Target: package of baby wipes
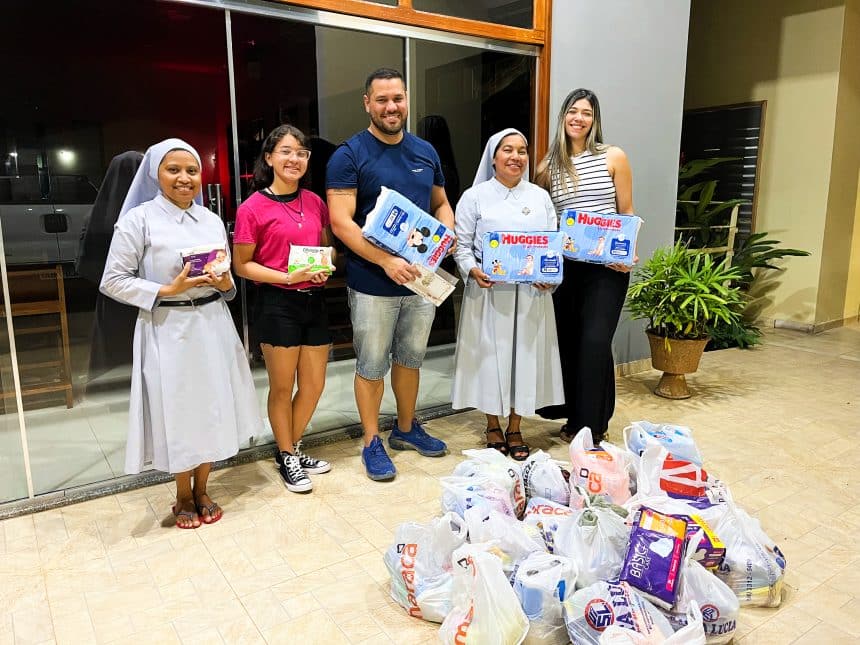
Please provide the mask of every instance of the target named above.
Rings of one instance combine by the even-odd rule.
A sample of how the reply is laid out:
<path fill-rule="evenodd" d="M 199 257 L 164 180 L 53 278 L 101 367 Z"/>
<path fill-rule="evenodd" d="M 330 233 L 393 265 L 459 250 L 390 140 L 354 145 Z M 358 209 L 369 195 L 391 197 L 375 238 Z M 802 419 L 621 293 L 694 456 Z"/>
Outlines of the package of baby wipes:
<path fill-rule="evenodd" d="M 187 263 L 191 264 L 188 277 L 195 277 L 200 276 L 211 271 L 219 276 L 230 269 L 230 259 L 223 242 L 218 243 L 206 244 L 180 250 L 181 257 L 183 265 Z"/>
<path fill-rule="evenodd" d="M 482 269 L 493 282 L 560 284 L 563 277 L 562 234 L 554 231 L 535 231 L 531 232 L 515 231 L 496 231 L 483 234 Z"/>
<path fill-rule="evenodd" d="M 560 219 L 560 230 L 564 236 L 563 251 L 565 257 L 580 261 L 603 264 L 617 263 L 632 266 L 635 258 L 636 241 L 642 219 L 634 215 L 601 214 L 569 209 L 562 212 Z"/>
<path fill-rule="evenodd" d="M 333 272 L 332 255 L 332 248 L 327 246 L 324 247 L 316 246 L 291 245 L 288 261 L 288 271 L 291 272 L 303 269 L 309 269 L 313 271 L 325 270 L 329 273 Z"/>
<path fill-rule="evenodd" d="M 453 231 L 431 215 L 424 211 L 398 192 L 383 186 L 375 206 L 368 214 L 362 231 L 364 237 L 379 247 L 412 263 L 422 265 L 435 271 L 445 257 L 455 238 Z"/>

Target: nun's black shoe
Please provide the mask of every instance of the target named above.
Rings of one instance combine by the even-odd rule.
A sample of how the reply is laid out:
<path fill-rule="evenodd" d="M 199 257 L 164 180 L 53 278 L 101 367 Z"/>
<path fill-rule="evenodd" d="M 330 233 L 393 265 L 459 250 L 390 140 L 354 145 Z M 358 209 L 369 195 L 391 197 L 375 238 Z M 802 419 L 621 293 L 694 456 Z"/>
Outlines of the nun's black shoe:
<path fill-rule="evenodd" d="M 504 438 L 504 435 L 500 427 L 492 428 L 488 427 L 485 432 L 487 439 L 486 447 L 497 450 L 502 454 L 508 456 L 508 446 L 506 441 L 490 441 L 490 434 L 496 432 L 500 437 Z"/>

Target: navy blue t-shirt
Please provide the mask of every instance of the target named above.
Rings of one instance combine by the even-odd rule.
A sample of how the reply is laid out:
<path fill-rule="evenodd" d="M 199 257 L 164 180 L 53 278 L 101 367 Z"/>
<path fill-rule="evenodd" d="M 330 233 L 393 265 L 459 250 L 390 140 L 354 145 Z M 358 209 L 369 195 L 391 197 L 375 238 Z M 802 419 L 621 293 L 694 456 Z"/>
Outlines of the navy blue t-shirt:
<path fill-rule="evenodd" d="M 357 202 L 354 220 L 361 228 L 365 223 L 367 214 L 373 209 L 382 186 L 395 190 L 429 213 L 433 185 L 444 186 L 444 180 L 440 160 L 434 148 L 426 141 L 406 132 L 400 143 L 392 145 L 382 142 L 367 130 L 363 130 L 340 145 L 329 160 L 326 175 L 326 188 L 357 188 Z M 347 249 L 347 285 L 354 290 L 372 295 L 389 296 L 413 295 L 412 291 L 395 283 L 387 276 L 382 268 Z"/>

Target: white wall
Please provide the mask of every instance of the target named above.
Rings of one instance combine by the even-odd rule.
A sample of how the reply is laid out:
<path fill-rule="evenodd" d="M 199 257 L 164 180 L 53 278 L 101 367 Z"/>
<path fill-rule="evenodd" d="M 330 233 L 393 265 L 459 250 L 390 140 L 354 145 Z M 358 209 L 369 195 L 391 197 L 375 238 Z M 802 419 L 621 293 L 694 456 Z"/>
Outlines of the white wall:
<path fill-rule="evenodd" d="M 555 121 L 563 99 L 572 89 L 583 87 L 593 90 L 600 100 L 605 140 L 624 149 L 630 159 L 634 182 L 634 208 L 646 222 L 641 230 L 638 252 L 641 259 L 648 258 L 656 247 L 671 243 L 673 235 L 690 4 L 690 0 L 649 0 L 643 3 L 624 0 L 557 0 L 553 3 L 550 102 L 550 138 L 555 135 Z M 615 339 L 616 363 L 625 363 L 648 357 L 650 352 L 640 323 L 630 321 L 625 311 Z"/>

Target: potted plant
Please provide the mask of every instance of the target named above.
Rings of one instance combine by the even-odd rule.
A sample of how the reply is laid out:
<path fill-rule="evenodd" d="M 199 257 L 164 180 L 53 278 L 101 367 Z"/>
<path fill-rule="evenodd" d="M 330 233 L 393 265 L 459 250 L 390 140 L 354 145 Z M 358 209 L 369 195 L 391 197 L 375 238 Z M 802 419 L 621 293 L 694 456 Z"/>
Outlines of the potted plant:
<path fill-rule="evenodd" d="M 646 330 L 651 348 L 653 367 L 664 372 L 655 392 L 658 396 L 675 399 L 688 398 L 690 394 L 684 374 L 696 372 L 701 355 L 708 341 L 710 328 L 718 322 L 731 324 L 739 321 L 743 305 L 743 296 L 739 287 L 730 283 L 740 277 L 738 269 L 729 266 L 725 260 L 716 261 L 711 255 L 690 250 L 680 241 L 673 246 L 659 249 L 637 271 L 637 278 L 629 288 L 627 306 L 632 318 L 648 320 L 648 326 Z"/>

